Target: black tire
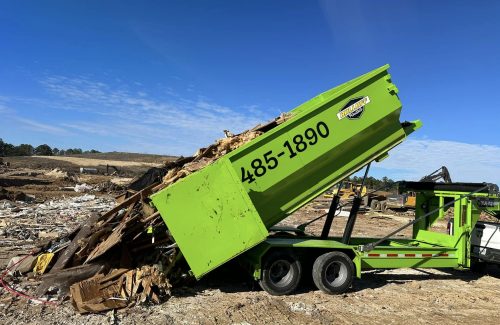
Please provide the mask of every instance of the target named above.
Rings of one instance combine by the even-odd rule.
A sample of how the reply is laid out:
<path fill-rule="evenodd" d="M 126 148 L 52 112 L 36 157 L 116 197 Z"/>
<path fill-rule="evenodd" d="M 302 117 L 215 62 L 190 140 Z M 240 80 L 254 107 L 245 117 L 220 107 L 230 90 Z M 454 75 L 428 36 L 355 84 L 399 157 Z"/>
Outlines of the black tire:
<path fill-rule="evenodd" d="M 380 210 L 383 212 L 387 212 L 387 203 L 386 201 L 382 201 L 381 203 L 380 201 Z"/>
<path fill-rule="evenodd" d="M 276 296 L 289 294 L 295 291 L 300 282 L 302 275 L 302 268 L 300 260 L 291 251 L 285 250 L 276 250 L 264 257 L 261 279 L 259 282 L 260 287 L 270 294 Z"/>
<path fill-rule="evenodd" d="M 341 294 L 348 290 L 352 283 L 354 275 L 355 269 L 353 262 L 349 256 L 341 252 L 329 252 L 318 257 L 313 265 L 312 274 L 313 280 L 317 288 L 328 294 Z"/>
<path fill-rule="evenodd" d="M 487 271 L 487 263 L 484 262 L 476 258 L 471 258 L 471 264 L 470 269 L 473 273 L 480 274 L 485 274 Z"/>
<path fill-rule="evenodd" d="M 373 199 L 370 204 L 370 208 L 373 210 L 378 210 L 380 207 L 379 201 L 375 199 Z"/>

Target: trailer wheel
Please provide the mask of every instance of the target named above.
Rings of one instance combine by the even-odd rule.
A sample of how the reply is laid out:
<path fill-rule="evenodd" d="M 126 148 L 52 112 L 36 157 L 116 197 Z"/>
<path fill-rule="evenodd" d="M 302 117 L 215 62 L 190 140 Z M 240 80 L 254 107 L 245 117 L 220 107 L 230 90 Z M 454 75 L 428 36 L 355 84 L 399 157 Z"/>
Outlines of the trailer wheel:
<path fill-rule="evenodd" d="M 373 199 L 370 204 L 370 208 L 373 210 L 379 210 L 380 206 L 380 204 L 378 200 L 374 199 Z"/>
<path fill-rule="evenodd" d="M 284 250 L 273 252 L 264 258 L 261 279 L 259 283 L 262 289 L 272 295 L 286 295 L 292 293 L 298 287 L 302 274 L 302 269 L 300 261 L 292 252 Z"/>
<path fill-rule="evenodd" d="M 355 268 L 353 262 L 345 253 L 339 252 L 329 252 L 318 257 L 314 263 L 312 273 L 313 280 L 317 288 L 326 293 L 331 294 L 339 294 L 345 292 L 350 286 L 353 279 Z"/>
<path fill-rule="evenodd" d="M 386 201 L 382 201 L 381 203 L 380 201 L 380 209 L 383 213 L 387 212 L 387 203 Z"/>
<path fill-rule="evenodd" d="M 476 258 L 471 258 L 471 262 L 470 269 L 473 273 L 482 274 L 486 273 L 487 269 L 487 263 L 484 262 Z"/>

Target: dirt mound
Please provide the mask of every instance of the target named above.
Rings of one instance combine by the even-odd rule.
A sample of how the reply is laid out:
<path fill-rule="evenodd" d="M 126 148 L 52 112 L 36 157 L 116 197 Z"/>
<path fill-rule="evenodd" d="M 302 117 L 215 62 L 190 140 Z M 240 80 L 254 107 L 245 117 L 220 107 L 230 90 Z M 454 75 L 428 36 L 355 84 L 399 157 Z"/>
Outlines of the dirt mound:
<path fill-rule="evenodd" d="M 23 192 L 19 191 L 10 191 L 2 187 L 0 187 L 0 200 L 19 201 L 29 201 L 29 197 Z"/>

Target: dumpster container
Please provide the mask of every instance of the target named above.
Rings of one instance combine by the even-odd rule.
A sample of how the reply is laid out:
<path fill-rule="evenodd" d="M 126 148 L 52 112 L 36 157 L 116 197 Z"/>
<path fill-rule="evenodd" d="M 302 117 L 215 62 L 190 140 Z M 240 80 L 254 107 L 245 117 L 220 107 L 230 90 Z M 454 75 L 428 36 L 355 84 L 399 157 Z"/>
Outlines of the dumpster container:
<path fill-rule="evenodd" d="M 406 136 L 421 126 L 420 120 L 400 123 L 401 103 L 397 95 L 398 91 L 387 71 L 390 66 L 386 65 L 325 92 L 299 106 L 291 111 L 292 118 L 211 164 L 151 196 L 153 202 L 169 229 L 196 278 L 200 277 L 227 261 L 265 240 L 270 228 L 341 180 L 374 160 L 384 158 L 389 150 L 403 141 Z"/>

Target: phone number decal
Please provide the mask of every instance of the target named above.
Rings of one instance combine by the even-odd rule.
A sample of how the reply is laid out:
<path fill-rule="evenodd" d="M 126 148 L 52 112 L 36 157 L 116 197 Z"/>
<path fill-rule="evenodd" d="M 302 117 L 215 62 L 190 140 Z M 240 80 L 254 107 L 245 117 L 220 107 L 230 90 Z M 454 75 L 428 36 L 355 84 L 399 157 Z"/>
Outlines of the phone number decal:
<path fill-rule="evenodd" d="M 328 127 L 324 122 L 321 121 L 316 124 L 315 128 L 307 128 L 303 134 L 298 134 L 294 136 L 291 144 L 288 140 L 283 143 L 284 150 L 274 155 L 272 150 L 265 153 L 262 157 L 256 158 L 252 160 L 248 169 L 244 167 L 241 167 L 241 181 L 251 183 L 255 181 L 257 177 L 261 177 L 265 175 L 267 171 L 272 170 L 278 167 L 280 157 L 287 155 L 291 159 L 295 158 L 301 153 L 305 151 L 309 148 L 315 145 L 320 141 L 328 137 L 330 133 Z"/>

